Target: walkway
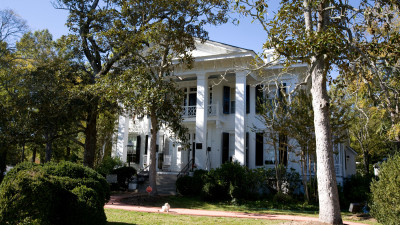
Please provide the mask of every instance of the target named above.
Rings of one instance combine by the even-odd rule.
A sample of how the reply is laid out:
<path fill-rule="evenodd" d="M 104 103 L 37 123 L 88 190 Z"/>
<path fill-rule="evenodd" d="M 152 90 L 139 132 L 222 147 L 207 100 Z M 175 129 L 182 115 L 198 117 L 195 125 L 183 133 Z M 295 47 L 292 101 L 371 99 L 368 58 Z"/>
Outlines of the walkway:
<path fill-rule="evenodd" d="M 275 220 L 298 221 L 318 221 L 318 218 L 314 217 L 297 216 L 289 215 L 260 214 L 239 212 L 219 211 L 201 210 L 195 209 L 171 208 L 168 214 L 181 215 L 201 216 L 218 217 L 226 217 L 241 218 L 262 219 Z M 158 212 L 162 207 L 149 207 L 129 205 L 122 203 L 120 200 L 128 196 L 126 195 L 121 195 L 117 196 L 112 196 L 109 202 L 105 206 L 105 208 L 112 209 L 120 209 L 124 210 L 141 212 L 156 213 L 167 213 L 165 212 Z M 367 224 L 352 222 L 348 221 L 344 221 L 344 224 L 349 225 L 367 225 Z"/>

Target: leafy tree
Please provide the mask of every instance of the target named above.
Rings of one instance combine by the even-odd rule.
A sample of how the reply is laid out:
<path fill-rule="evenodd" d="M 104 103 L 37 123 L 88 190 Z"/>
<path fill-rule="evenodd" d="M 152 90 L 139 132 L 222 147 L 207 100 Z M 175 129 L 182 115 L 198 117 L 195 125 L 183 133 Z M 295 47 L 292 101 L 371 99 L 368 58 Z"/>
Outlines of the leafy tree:
<path fill-rule="evenodd" d="M 125 107 L 129 109 L 136 115 L 149 115 L 151 122 L 151 141 L 150 146 L 149 179 L 150 185 L 153 189 L 152 194 L 157 194 L 156 179 L 156 140 L 158 132 L 162 126 L 169 129 L 184 143 L 187 129 L 182 126 L 182 109 L 183 93 L 171 77 L 175 68 L 180 62 L 189 68 L 193 60 L 190 51 L 195 50 L 196 38 L 203 41 L 207 38 L 207 33 L 203 28 L 204 24 L 210 23 L 215 24 L 226 21 L 225 14 L 227 7 L 226 1 L 198 1 L 189 0 L 181 1 L 126 1 L 121 10 L 121 15 L 128 15 L 127 20 L 128 25 L 139 30 L 143 27 L 142 23 L 148 26 L 138 41 L 142 43 L 141 48 L 129 51 L 130 57 L 120 61 L 124 66 L 116 69 L 113 74 L 105 84 L 114 83 L 118 88 L 112 86 L 114 90 L 118 90 L 117 96 L 121 96 Z M 118 76 L 114 74 L 123 74 Z"/>
<path fill-rule="evenodd" d="M 346 88 L 343 88 L 345 82 L 338 80 L 332 88 L 332 99 L 342 107 L 347 109 L 346 115 L 349 119 L 349 126 L 350 144 L 359 154 L 363 163 L 363 169 L 362 174 L 369 176 L 371 164 L 378 162 L 388 155 L 391 151 L 390 149 L 392 145 L 389 140 L 386 134 L 390 127 L 390 120 L 388 114 L 378 106 L 374 102 L 368 95 L 368 87 L 362 80 L 356 79 L 351 82 L 346 82 Z"/>
<path fill-rule="evenodd" d="M 27 138 L 22 140 L 23 145 L 27 141 L 39 143 L 44 143 L 46 147 L 45 154 L 45 161 L 51 161 L 53 150 L 53 142 L 60 137 L 71 135 L 77 135 L 78 132 L 75 125 L 75 121 L 71 120 L 78 111 L 74 107 L 71 102 L 70 90 L 74 84 L 69 79 L 75 75 L 76 69 L 72 60 L 66 58 L 62 51 L 58 48 L 57 43 L 52 40 L 52 35 L 46 30 L 26 33 L 17 44 L 17 53 L 21 59 L 18 66 L 22 69 L 17 86 L 21 88 L 18 91 L 18 100 L 25 109 L 26 117 L 22 118 L 28 127 L 23 135 Z"/>
<path fill-rule="evenodd" d="M 84 149 L 84 164 L 90 167 L 94 166 L 97 145 L 97 121 L 101 107 L 105 99 L 103 98 L 106 94 L 101 92 L 101 89 L 97 89 L 96 85 L 100 79 L 106 75 L 117 61 L 128 52 L 128 49 L 136 47 L 136 42 L 134 41 L 137 37 L 136 33 L 140 33 L 142 28 L 138 29 L 125 26 L 126 22 L 121 13 L 117 11 L 120 1 L 98 0 L 57 0 L 52 3 L 57 8 L 69 11 L 69 16 L 67 21 L 67 25 L 72 33 L 65 38 L 67 44 L 74 47 L 72 51 L 76 53 L 77 59 L 87 64 L 81 67 L 82 75 L 80 82 L 81 89 L 79 95 L 86 100 L 81 102 L 85 104 L 86 117 L 83 123 L 85 138 Z M 128 17 L 134 15 L 124 15 Z"/>
<path fill-rule="evenodd" d="M 24 33 L 27 29 L 26 21 L 25 21 L 17 15 L 11 10 L 0 10 L 0 88 L 0 98 L 2 99 L 0 102 L 0 181 L 2 180 L 6 165 L 9 162 L 10 158 L 14 158 L 15 152 L 11 150 L 13 145 L 15 144 L 12 126 L 16 113 L 15 108 L 16 102 L 14 102 L 9 94 L 12 90 L 12 86 L 14 82 L 11 75 L 15 69 L 14 68 L 15 59 L 14 48 L 15 39 Z"/>
<path fill-rule="evenodd" d="M 382 71 L 387 70 L 387 67 L 376 67 L 374 63 L 379 62 L 379 57 L 375 57 L 373 61 L 368 60 L 371 56 L 377 56 L 381 47 L 385 48 L 388 55 L 393 56 L 385 63 L 393 69 L 397 62 L 397 53 L 391 54 L 393 48 L 399 39 L 398 32 L 388 33 L 381 33 L 371 40 L 366 30 L 374 27 L 369 24 L 376 24 L 379 31 L 388 26 L 388 20 L 394 19 L 396 14 L 387 12 L 395 12 L 399 5 L 398 1 L 361 1 L 358 7 L 353 6 L 347 1 L 339 1 L 323 0 L 317 1 L 301 0 L 285 0 L 280 3 L 280 7 L 272 20 L 267 20 L 266 11 L 268 7 L 266 1 L 262 0 L 257 1 L 237 0 L 236 5 L 244 14 L 252 16 L 256 20 L 260 21 L 268 35 L 268 41 L 263 45 L 265 49 L 275 49 L 275 62 L 280 60 L 286 68 L 295 63 L 303 62 L 308 64 L 308 69 L 305 80 L 301 81 L 300 84 L 306 84 L 311 78 L 311 90 L 313 101 L 316 147 L 318 169 L 317 173 L 320 210 L 320 221 L 332 224 L 342 224 L 340 212 L 333 160 L 332 141 L 332 135 L 329 118 L 330 104 L 326 86 L 329 79 L 329 73 L 335 64 L 341 73 L 345 74 L 349 71 L 351 63 L 367 64 L 372 69 L 382 68 Z M 387 94 L 382 94 L 389 109 L 394 109 L 392 100 L 388 99 Z M 387 91 L 388 87 L 383 87 L 382 82 L 378 82 L 382 91 Z M 382 11 L 381 7 L 387 7 L 390 11 Z M 389 74 L 381 71 L 381 75 Z M 383 78 L 378 76 L 378 81 Z"/>

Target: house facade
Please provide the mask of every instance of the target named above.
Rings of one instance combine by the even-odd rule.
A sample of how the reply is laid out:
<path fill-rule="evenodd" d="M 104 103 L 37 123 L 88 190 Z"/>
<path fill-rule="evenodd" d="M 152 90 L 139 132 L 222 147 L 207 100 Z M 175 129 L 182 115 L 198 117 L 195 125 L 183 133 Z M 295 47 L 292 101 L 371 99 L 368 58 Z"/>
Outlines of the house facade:
<path fill-rule="evenodd" d="M 168 129 L 161 128 L 157 137 L 157 170 L 167 172 L 179 172 L 193 162 L 196 168 L 207 170 L 218 167 L 226 161 L 236 161 L 251 168 L 264 167 L 273 168 L 276 160 L 283 160 L 289 168 L 293 168 L 300 173 L 301 169 L 296 151 L 281 151 L 276 154 L 274 149 L 263 133 L 267 130 L 265 126 L 258 117 L 256 103 L 260 95 L 268 98 L 269 94 L 275 92 L 278 83 L 286 92 L 290 92 L 303 77 L 307 68 L 304 64 L 295 65 L 289 72 L 282 74 L 282 66 L 276 65 L 264 70 L 263 78 L 248 69 L 256 55 L 252 50 L 245 49 L 211 41 L 203 43 L 198 43 L 197 48 L 193 53 L 195 61 L 192 69 L 176 68 L 174 72 L 177 84 L 184 92 L 183 112 L 184 124 L 188 129 L 188 136 L 190 147 L 186 147 L 175 140 Z M 151 128 L 150 118 L 146 116 L 134 116 L 128 114 L 119 116 L 116 140 L 113 146 L 113 154 L 137 169 L 143 169 L 148 165 L 149 159 Z M 342 182 L 343 178 L 355 173 L 355 152 L 343 143 L 335 145 L 335 166 L 338 182 Z M 264 77 L 270 77 L 270 81 L 266 82 Z M 272 60 L 272 53 L 267 59 Z"/>

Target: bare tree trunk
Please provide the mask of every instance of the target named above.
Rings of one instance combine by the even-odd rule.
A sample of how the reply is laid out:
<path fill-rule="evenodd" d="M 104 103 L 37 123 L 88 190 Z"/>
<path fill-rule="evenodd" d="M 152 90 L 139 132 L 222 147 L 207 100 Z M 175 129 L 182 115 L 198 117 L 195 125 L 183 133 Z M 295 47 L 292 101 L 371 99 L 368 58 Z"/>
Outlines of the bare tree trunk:
<path fill-rule="evenodd" d="M 149 184 L 152 189 L 151 195 L 156 195 L 158 194 L 156 182 L 157 177 L 156 164 L 156 143 L 157 139 L 158 127 L 157 118 L 155 114 L 151 113 L 150 120 L 151 118 L 151 135 L 150 152 L 149 171 Z"/>
<path fill-rule="evenodd" d="M 319 58 L 312 57 L 312 65 L 316 67 L 312 72 L 312 89 L 311 89 L 314 114 L 315 133 L 316 141 L 317 169 L 318 190 L 319 198 L 319 221 L 330 224 L 342 224 L 337 186 L 333 155 L 333 150 L 331 132 L 329 110 L 329 98 L 326 86 L 326 69 L 323 55 L 317 57 Z"/>

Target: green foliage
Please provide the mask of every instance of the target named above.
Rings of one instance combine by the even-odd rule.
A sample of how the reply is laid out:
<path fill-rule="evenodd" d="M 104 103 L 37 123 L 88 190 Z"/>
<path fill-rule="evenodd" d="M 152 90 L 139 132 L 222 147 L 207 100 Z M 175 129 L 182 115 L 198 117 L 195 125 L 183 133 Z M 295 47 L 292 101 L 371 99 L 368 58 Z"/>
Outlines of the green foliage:
<path fill-rule="evenodd" d="M 273 199 L 273 203 L 274 202 L 282 204 L 289 204 L 293 202 L 293 198 L 290 195 L 282 193 L 283 192 L 278 192 L 274 195 Z"/>
<path fill-rule="evenodd" d="M 98 165 L 95 169 L 96 171 L 104 176 L 105 176 L 108 174 L 112 173 L 112 171 L 116 168 L 114 167 L 122 166 L 123 163 L 122 162 L 119 157 L 105 157 L 102 161 L 100 165 Z"/>
<path fill-rule="evenodd" d="M 368 176 L 357 174 L 355 174 L 350 177 L 345 179 L 344 182 L 342 190 L 342 194 L 340 200 L 341 207 L 344 209 L 348 208 L 350 203 L 354 202 L 357 203 L 365 203 L 369 201 L 371 190 L 370 192 L 370 187 L 373 176 L 370 175 Z"/>
<path fill-rule="evenodd" d="M 195 193 L 193 190 L 193 177 L 189 176 L 181 176 L 183 177 L 179 177 L 176 182 L 176 188 L 179 194 L 183 195 L 184 196 L 191 196 L 195 194 Z"/>
<path fill-rule="evenodd" d="M 374 180 L 371 185 L 372 198 L 372 202 L 371 213 L 380 223 L 387 225 L 394 225 L 399 223 L 400 219 L 400 158 L 400 154 L 396 153 L 393 157 L 389 158 L 387 162 L 382 163 L 379 173 L 378 180 Z"/>
<path fill-rule="evenodd" d="M 109 187 L 104 178 L 93 170 L 83 166 L 68 162 L 63 162 L 58 165 L 53 163 L 41 165 L 30 163 L 23 163 L 18 165 L 7 174 L 0 186 L 0 224 L 19 224 L 103 224 L 107 223 L 103 207 L 106 202 L 109 198 Z"/>
<path fill-rule="evenodd" d="M 117 180 L 119 188 L 127 189 L 128 187 L 128 183 L 137 172 L 135 168 L 131 167 L 120 167 L 114 170 L 110 173 L 118 175 L 117 176 Z"/>
<path fill-rule="evenodd" d="M 277 192 L 276 183 L 277 185 L 275 170 L 262 168 L 254 169 L 253 170 L 241 165 L 237 162 L 231 163 L 229 162 L 224 164 L 219 168 L 208 171 L 200 170 L 195 171 L 193 178 L 188 176 L 178 178 L 176 184 L 178 192 L 185 196 L 198 196 L 200 192 L 203 199 L 214 201 L 223 200 L 229 200 L 236 203 L 239 201 L 257 199 L 266 194 Z M 282 185 L 281 190 L 285 190 L 285 195 L 292 195 L 299 187 L 300 181 L 299 174 L 293 171 L 294 170 L 288 171 L 285 169 L 280 172 L 280 184 Z"/>
<path fill-rule="evenodd" d="M 176 182 L 176 186 L 177 190 L 181 195 L 188 196 L 196 196 L 201 192 L 204 185 L 204 181 L 206 174 L 207 176 L 208 171 L 204 170 L 195 170 L 193 176 L 183 176 L 178 178 Z"/>

